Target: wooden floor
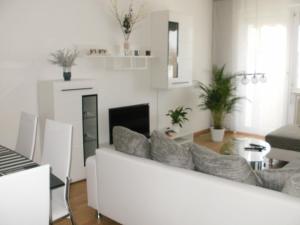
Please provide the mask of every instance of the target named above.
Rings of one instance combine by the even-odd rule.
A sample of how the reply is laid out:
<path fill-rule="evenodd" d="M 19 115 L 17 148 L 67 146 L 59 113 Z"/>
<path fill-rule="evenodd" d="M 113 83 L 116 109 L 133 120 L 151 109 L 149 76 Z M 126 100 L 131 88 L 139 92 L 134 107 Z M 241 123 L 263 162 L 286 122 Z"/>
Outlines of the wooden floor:
<path fill-rule="evenodd" d="M 76 225 L 120 225 L 106 218 L 101 219 L 101 221 L 98 221 L 96 217 L 96 211 L 91 208 L 87 206 L 87 193 L 86 182 L 85 181 L 77 183 L 71 185 L 70 196 L 70 203 Z M 71 225 L 71 222 L 67 219 L 63 219 L 63 220 L 58 221 L 53 225 Z"/>
<path fill-rule="evenodd" d="M 77 183 L 71 185 L 70 198 L 71 209 L 72 209 L 76 225 L 119 225 L 119 224 L 106 218 L 101 219 L 99 222 L 96 217 L 96 211 L 92 209 L 87 206 L 87 193 L 86 182 L 84 181 Z M 193 138 L 196 143 L 204 145 L 218 152 L 223 144 L 233 137 L 253 137 L 262 139 L 264 138 L 256 135 L 238 134 L 228 133 L 225 135 L 224 142 L 220 143 L 215 143 L 211 142 L 210 138 L 210 134 L 205 134 L 197 135 Z M 70 221 L 67 219 L 63 219 L 53 224 L 56 225 L 71 225 Z"/>

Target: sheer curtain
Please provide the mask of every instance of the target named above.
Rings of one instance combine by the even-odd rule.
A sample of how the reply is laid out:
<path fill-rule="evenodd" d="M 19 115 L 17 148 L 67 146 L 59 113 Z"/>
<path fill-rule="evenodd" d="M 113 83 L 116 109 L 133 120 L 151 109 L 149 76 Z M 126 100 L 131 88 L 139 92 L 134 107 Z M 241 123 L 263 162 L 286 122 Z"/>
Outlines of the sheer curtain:
<path fill-rule="evenodd" d="M 300 8 L 299 3 L 296 5 L 291 5 L 290 8 L 290 19 L 291 23 L 290 30 L 290 73 L 290 81 L 289 90 L 290 94 L 289 103 L 289 123 L 294 123 L 295 121 L 299 122 L 299 119 L 300 118 L 296 119 L 297 115 L 298 117 L 300 116 L 295 114 L 297 106 L 296 104 L 296 100 L 299 99 L 300 93 Z"/>
<path fill-rule="evenodd" d="M 238 109 L 234 114 L 231 120 L 231 129 L 238 131 L 264 135 L 269 132 L 287 123 L 288 76 L 287 72 L 288 66 L 288 48 L 287 44 L 288 36 L 288 4 L 286 0 L 232 0 L 232 24 L 233 47 L 232 72 L 259 73 L 265 73 L 266 77 L 266 82 L 259 81 L 255 84 L 251 81 L 252 77 L 248 77 L 249 83 L 245 85 L 242 84 L 240 78 L 237 81 L 238 90 L 237 91 L 238 95 L 247 98 L 239 103 Z"/>

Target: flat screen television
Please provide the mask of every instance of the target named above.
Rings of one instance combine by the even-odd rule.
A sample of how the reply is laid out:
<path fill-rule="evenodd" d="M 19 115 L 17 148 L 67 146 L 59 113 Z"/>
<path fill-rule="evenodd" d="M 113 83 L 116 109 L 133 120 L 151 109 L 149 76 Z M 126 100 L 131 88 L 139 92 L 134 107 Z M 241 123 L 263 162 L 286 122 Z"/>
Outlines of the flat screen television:
<path fill-rule="evenodd" d="M 110 144 L 113 144 L 113 137 L 112 133 L 114 125 L 115 126 L 122 126 L 142 134 L 148 138 L 150 137 L 150 130 L 149 109 L 149 104 L 139 104 L 141 105 L 137 105 L 115 108 L 109 109 L 109 126 L 110 140 Z"/>

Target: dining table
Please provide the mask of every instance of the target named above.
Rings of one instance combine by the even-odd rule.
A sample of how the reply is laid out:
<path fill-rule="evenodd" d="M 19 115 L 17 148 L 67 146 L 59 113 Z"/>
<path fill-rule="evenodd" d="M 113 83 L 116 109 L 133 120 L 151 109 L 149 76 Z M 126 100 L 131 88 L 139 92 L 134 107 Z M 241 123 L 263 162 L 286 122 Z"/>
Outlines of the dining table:
<path fill-rule="evenodd" d="M 40 166 L 41 165 L 37 163 L 20 154 L 19 153 L 8 148 L 4 146 L 0 145 L 0 180 L 2 175 L 3 176 L 14 173 L 22 171 Z M 50 173 L 50 190 L 55 189 L 61 187 L 65 185 L 63 181 L 56 176 L 51 172 Z"/>

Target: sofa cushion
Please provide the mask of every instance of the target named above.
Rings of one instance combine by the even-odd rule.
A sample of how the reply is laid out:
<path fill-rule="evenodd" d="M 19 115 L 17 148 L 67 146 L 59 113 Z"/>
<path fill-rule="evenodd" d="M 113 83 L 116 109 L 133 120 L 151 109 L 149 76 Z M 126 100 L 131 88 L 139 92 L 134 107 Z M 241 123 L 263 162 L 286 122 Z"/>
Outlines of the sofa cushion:
<path fill-rule="evenodd" d="M 267 169 L 262 171 L 258 171 L 257 174 L 261 179 L 262 181 L 262 187 L 278 191 L 282 191 L 283 188 L 286 182 L 294 175 L 298 173 L 300 173 L 300 161 L 292 161 L 292 162 L 288 164 L 284 167 L 280 169 Z"/>
<path fill-rule="evenodd" d="M 191 151 L 193 156 L 193 160 L 197 171 L 216 176 L 228 179 L 235 181 L 253 185 L 258 185 L 259 180 L 255 173 L 245 159 L 239 156 L 235 155 L 222 155 L 215 152 L 203 146 L 198 145 L 194 143 L 191 147 Z"/>
<path fill-rule="evenodd" d="M 297 173 L 289 178 L 286 182 L 283 188 L 282 192 L 296 197 L 300 197 L 300 173 Z"/>
<path fill-rule="evenodd" d="M 151 136 L 151 156 L 153 160 L 172 166 L 188 169 L 194 169 L 194 166 L 191 153 L 188 147 L 184 145 L 180 145 L 175 142 L 175 141 L 168 138 L 165 134 L 158 131 L 153 131 L 152 135 Z"/>
<path fill-rule="evenodd" d="M 143 135 L 139 133 L 133 131 L 124 127 L 119 126 L 115 126 L 113 129 L 113 135 L 114 145 L 116 150 L 122 152 L 132 155 L 144 158 L 150 158 L 150 143 L 147 138 Z"/>

